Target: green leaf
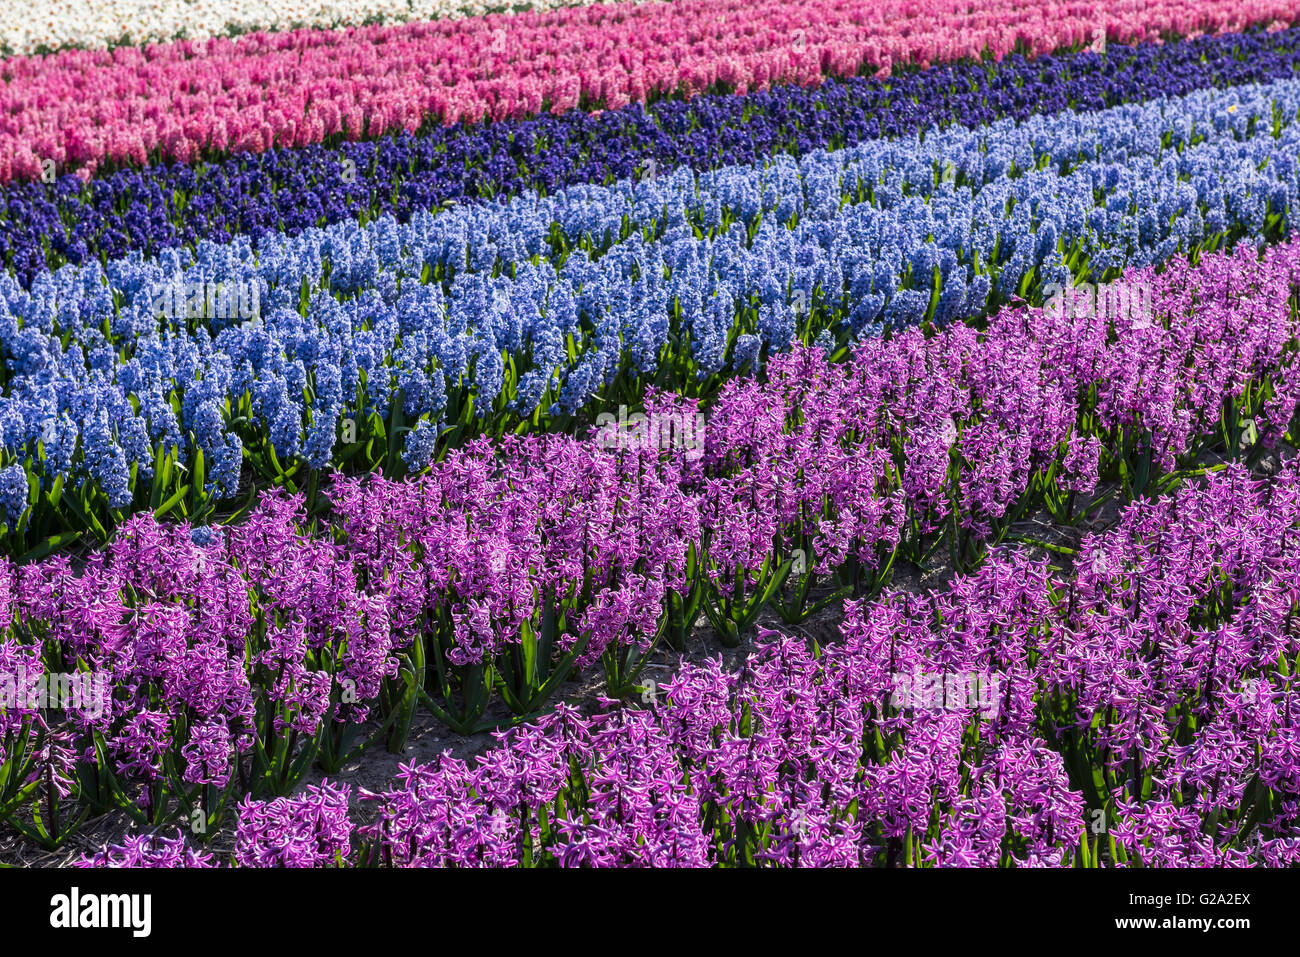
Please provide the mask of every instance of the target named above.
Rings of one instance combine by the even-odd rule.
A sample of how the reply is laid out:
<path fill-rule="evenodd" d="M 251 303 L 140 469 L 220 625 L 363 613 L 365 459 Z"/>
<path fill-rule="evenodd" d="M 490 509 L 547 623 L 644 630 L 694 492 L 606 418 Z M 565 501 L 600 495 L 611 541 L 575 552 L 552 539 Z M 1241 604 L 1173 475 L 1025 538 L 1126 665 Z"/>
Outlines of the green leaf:
<path fill-rule="evenodd" d="M 35 547 L 21 556 L 19 563 L 25 563 L 37 560 L 58 549 L 77 541 L 81 536 L 80 532 L 71 531 L 48 537 Z"/>

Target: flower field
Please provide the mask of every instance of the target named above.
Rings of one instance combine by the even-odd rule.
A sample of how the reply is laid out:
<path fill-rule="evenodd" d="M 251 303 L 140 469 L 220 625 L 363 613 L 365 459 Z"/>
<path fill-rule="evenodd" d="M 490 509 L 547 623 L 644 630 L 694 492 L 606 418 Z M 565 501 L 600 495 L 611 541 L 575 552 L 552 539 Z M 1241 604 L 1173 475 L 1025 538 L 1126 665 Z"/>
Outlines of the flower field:
<path fill-rule="evenodd" d="M 0 19 L 0 863 L 98 868 L 715 867 L 1292 867 L 1300 862 L 1300 6 L 1291 0 L 883 0 L 544 0 L 511 6 L 460 0 L 38 2 Z"/>

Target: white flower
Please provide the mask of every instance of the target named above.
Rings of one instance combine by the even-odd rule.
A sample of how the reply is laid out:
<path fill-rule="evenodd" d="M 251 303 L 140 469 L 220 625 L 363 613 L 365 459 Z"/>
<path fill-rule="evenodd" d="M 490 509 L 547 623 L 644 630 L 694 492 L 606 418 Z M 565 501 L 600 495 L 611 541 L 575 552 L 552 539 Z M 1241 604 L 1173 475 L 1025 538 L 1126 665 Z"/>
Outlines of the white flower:
<path fill-rule="evenodd" d="M 104 48 L 128 39 L 135 44 L 170 41 L 182 36 L 193 39 L 256 30 L 283 30 L 301 26 L 321 28 L 345 27 L 375 21 L 400 22 L 483 15 L 489 11 L 522 6 L 540 10 L 592 4 L 596 0 L 387 0 L 33 0 L 0 6 L 0 43 L 12 54 L 27 54 L 70 47 Z"/>

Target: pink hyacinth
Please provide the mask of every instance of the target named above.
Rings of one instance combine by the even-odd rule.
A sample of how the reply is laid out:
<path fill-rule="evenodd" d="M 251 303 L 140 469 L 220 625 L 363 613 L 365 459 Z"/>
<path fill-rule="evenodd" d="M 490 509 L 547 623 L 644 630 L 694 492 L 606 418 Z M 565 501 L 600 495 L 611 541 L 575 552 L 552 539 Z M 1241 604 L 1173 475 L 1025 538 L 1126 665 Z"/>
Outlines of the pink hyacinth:
<path fill-rule="evenodd" d="M 417 128 L 424 123 L 480 122 L 535 114 L 546 101 L 555 112 L 576 108 L 581 99 L 612 109 L 659 94 L 693 95 L 721 84 L 739 92 L 870 72 L 882 77 L 907 64 L 926 66 L 989 53 L 997 60 L 1023 42 L 1035 55 L 1096 42 L 1158 42 L 1162 34 L 1235 31 L 1252 24 L 1290 24 L 1300 13 L 1296 0 L 1128 0 L 1112 3 L 1059 0 L 989 0 L 977 6 L 962 0 L 815 0 L 794 4 L 773 0 L 683 0 L 673 3 L 623 3 L 538 12 L 333 30 L 311 29 L 96 51 L 68 50 L 49 56 L 13 57 L 0 66 L 0 182 L 39 176 L 46 161 L 61 172 L 155 159 L 190 161 L 204 154 L 311 144 L 338 132 L 352 139 Z"/>

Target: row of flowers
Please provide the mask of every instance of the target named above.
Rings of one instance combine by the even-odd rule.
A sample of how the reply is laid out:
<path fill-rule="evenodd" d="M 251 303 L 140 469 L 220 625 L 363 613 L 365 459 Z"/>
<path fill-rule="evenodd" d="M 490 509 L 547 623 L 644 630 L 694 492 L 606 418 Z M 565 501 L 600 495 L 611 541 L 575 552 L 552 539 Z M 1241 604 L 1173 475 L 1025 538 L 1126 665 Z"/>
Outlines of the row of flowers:
<path fill-rule="evenodd" d="M 39 276 L 30 291 L 0 275 L 2 493 L 11 548 L 89 532 L 103 539 L 125 512 L 145 507 L 194 517 L 241 492 L 244 475 L 293 490 L 313 487 L 323 468 L 415 470 L 475 433 L 580 428 L 579 416 L 639 403 L 647 388 L 672 388 L 709 401 L 734 374 L 763 369 L 771 355 L 803 343 L 842 356 L 852 340 L 893 328 L 973 318 L 1019 297 L 1037 301 L 1073 279 L 1105 282 L 1129 267 L 1285 233 L 1297 203 L 1300 82 L 1282 81 L 1268 86 L 1197 92 L 1181 100 L 934 132 L 921 140 L 871 141 L 850 149 L 698 174 L 683 168 L 665 177 L 415 216 L 410 223 L 341 224 L 253 246 L 246 240 L 80 267 Z"/>
<path fill-rule="evenodd" d="M 7 59 L 0 66 L 0 183 L 64 170 L 89 176 L 103 165 L 178 160 L 422 129 L 426 126 L 595 108 L 615 109 L 661 96 L 688 95 L 719 88 L 738 92 L 874 71 L 886 76 L 896 66 L 1004 56 L 1022 45 L 1035 55 L 1096 42 L 1158 40 L 1169 33 L 1237 31 L 1255 22 L 1286 28 L 1300 13 L 1295 0 L 1150 0 L 1122 5 L 1056 0 L 991 0 L 975 8 L 966 0 L 931 0 L 899 6 L 868 0 L 817 0 L 793 5 L 776 0 L 694 0 L 684 3 L 602 4 L 551 11 L 327 31 L 307 30 L 105 51 L 68 51 L 45 57 Z"/>
<path fill-rule="evenodd" d="M 0 259 L 24 281 L 65 262 L 107 261 L 137 249 L 151 257 L 163 248 L 248 235 L 256 242 L 266 232 L 295 235 L 310 227 L 393 214 L 401 222 L 444 203 L 500 198 L 531 190 L 547 195 L 565 187 L 663 175 L 684 166 L 699 170 L 756 162 L 781 151 L 797 155 L 821 148 L 841 148 L 885 136 L 912 135 L 940 122 L 975 127 L 1006 117 L 1020 120 L 1036 113 L 1099 110 L 1115 105 L 1296 76 L 1300 29 L 1272 33 L 1229 34 L 1164 45 L 1110 46 L 1100 55 L 1091 51 L 1028 59 L 1015 53 L 999 62 L 963 63 L 879 78 L 846 78 L 812 88 L 784 87 L 743 95 L 705 95 L 684 101 L 672 99 L 592 115 L 579 111 L 483 125 L 438 127 L 424 134 L 238 155 L 217 161 L 122 170 L 87 183 L 68 173 L 56 182 L 15 182 L 0 193 Z"/>
<path fill-rule="evenodd" d="M 404 766 L 390 791 L 357 795 L 372 806 L 371 824 L 354 825 L 348 786 L 309 787 L 298 796 L 240 802 L 231 863 L 252 867 L 417 866 L 1296 866 L 1300 858 L 1300 699 L 1295 680 L 1300 660 L 1300 469 L 1293 460 L 1267 483 L 1236 466 L 1161 501 L 1133 504 L 1113 531 L 1087 539 L 1070 574 L 1016 551 L 996 554 L 977 572 L 929 595 L 901 593 L 849 607 L 838 639 L 821 648 L 775 633 L 734 672 L 715 661 L 687 665 L 638 708 L 611 703 L 589 717 L 568 707 L 500 736 L 499 744 L 469 763 L 445 753 L 429 764 Z M 185 839 L 153 833 L 86 855 L 81 866 L 213 866 L 218 859 Z"/>
<path fill-rule="evenodd" d="M 280 30 L 305 27 L 325 28 L 481 15 L 515 9 L 543 10 L 589 3 L 593 0 L 381 0 L 34 0 L 0 10 L 0 49 L 4 56 L 43 54 L 67 48 L 103 48 L 244 33 L 257 30 Z"/>
<path fill-rule="evenodd" d="M 793 623 L 842 598 L 877 594 L 900 562 L 922 563 L 943 548 L 958 571 L 971 568 L 1039 508 L 1067 524 L 1111 497 L 1151 495 L 1184 480 L 1207 451 L 1253 463 L 1278 442 L 1300 438 L 1295 286 L 1300 279 L 1300 245 L 1174 263 L 1165 273 L 1129 276 L 1154 287 L 1154 314 L 1114 321 L 1070 297 L 1051 309 L 1005 310 L 982 335 L 961 324 L 930 337 L 917 330 L 860 345 L 852 363 L 833 365 L 814 349 L 775 362 L 769 382 L 732 381 L 699 432 L 691 401 L 653 396 L 641 422 L 609 423 L 587 441 L 552 435 L 472 443 L 416 481 L 338 478 L 328 490 L 333 515 L 309 521 L 302 498 L 268 493 L 245 520 L 216 528 L 161 523 L 148 514 L 130 520 L 106 549 L 75 563 L 66 553 L 0 572 L 0 691 L 13 695 L 0 710 L 0 816 L 42 844 L 58 844 L 88 815 L 119 807 L 153 827 L 181 819 L 210 830 L 219 827 L 233 797 L 289 794 L 315 764 L 331 774 L 377 741 L 399 751 L 418 710 L 463 733 L 536 714 L 579 672 L 596 666 L 610 696 L 646 694 L 643 671 L 658 647 L 682 647 L 697 619 L 708 620 L 724 644 L 736 645 L 766 607 Z"/>

